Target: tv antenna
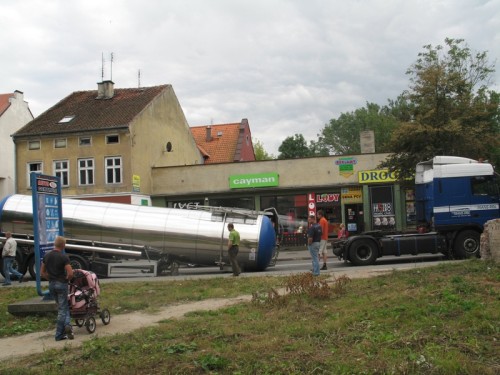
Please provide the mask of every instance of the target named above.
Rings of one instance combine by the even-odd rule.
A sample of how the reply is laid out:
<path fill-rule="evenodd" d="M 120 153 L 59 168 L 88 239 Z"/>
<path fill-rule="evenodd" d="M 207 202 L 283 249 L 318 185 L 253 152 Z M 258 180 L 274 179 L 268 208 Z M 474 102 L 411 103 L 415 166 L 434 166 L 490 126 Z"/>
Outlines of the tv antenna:
<path fill-rule="evenodd" d="M 101 64 L 102 62 L 101 71 L 101 80 L 104 81 L 104 77 L 105 63 L 104 53 L 102 51 L 102 59 Z M 113 66 L 114 54 L 112 51 L 110 54 L 110 79 L 112 82 L 112 78 L 113 70 L 112 72 Z"/>
<path fill-rule="evenodd" d="M 115 53 L 111 52 L 110 57 L 110 79 L 112 82 L 113 66 L 113 62 L 114 54 Z"/>

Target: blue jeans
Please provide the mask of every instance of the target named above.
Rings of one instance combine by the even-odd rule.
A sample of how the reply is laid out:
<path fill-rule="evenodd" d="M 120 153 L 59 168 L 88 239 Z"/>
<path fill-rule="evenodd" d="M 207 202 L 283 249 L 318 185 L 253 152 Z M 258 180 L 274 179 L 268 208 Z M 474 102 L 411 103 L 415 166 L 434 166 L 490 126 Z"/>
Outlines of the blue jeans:
<path fill-rule="evenodd" d="M 313 242 L 312 244 L 308 245 L 308 247 L 312 260 L 312 264 L 313 270 L 312 272 L 314 276 L 319 276 L 320 274 L 319 260 L 319 256 L 320 242 Z"/>
<path fill-rule="evenodd" d="M 68 300 L 68 286 L 67 282 L 53 281 L 49 281 L 49 290 L 50 294 L 57 304 L 58 308 L 55 339 L 58 340 L 62 339 L 65 335 L 65 327 L 70 325 L 70 314 Z"/>
<path fill-rule="evenodd" d="M 21 273 L 11 267 L 15 259 L 14 257 L 4 257 L 3 260 L 3 270 L 5 277 L 4 284 L 11 284 L 10 274 L 12 273 L 14 275 L 18 278 L 22 278 L 23 276 Z"/>

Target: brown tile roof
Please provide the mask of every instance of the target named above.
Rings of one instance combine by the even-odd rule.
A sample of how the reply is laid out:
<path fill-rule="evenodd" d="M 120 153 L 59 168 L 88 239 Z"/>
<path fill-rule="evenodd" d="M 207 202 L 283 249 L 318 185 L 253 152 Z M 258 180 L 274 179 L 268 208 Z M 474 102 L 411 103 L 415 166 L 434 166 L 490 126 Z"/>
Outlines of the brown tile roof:
<path fill-rule="evenodd" d="M 229 124 L 210 125 L 211 131 L 211 140 L 207 140 L 207 126 L 201 126 L 191 127 L 191 132 L 196 143 L 206 159 L 205 164 L 223 163 L 230 162 L 234 162 L 235 154 L 240 132 L 240 123 Z"/>
<path fill-rule="evenodd" d="M 56 134 L 99 130 L 128 127 L 131 122 L 151 101 L 170 85 L 160 85 L 151 87 L 118 89 L 114 89 L 114 96 L 109 99 L 96 99 L 98 93 L 97 90 L 87 91 L 78 91 L 71 94 L 27 124 L 14 134 L 14 137 L 50 134 Z M 75 116 L 71 121 L 64 123 L 58 123 L 66 116 Z"/>
<path fill-rule="evenodd" d="M 10 105 L 9 98 L 10 98 L 14 95 L 11 93 L 9 94 L 0 94 L 0 116 L 5 112 Z"/>

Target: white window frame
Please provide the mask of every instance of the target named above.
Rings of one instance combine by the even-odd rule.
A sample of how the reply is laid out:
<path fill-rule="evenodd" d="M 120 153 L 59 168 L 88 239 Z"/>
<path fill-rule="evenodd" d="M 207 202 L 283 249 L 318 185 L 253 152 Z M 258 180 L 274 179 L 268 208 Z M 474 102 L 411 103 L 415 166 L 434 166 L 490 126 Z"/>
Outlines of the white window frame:
<path fill-rule="evenodd" d="M 79 137 L 79 146 L 82 147 L 87 147 L 92 145 L 92 137 L 90 136 L 81 136 L 83 137 Z M 88 144 L 84 144 L 83 145 L 82 140 L 87 140 L 88 138 L 89 142 Z"/>
<path fill-rule="evenodd" d="M 70 181 L 70 165 L 69 160 L 65 159 L 63 160 L 54 160 L 53 163 L 53 172 L 55 176 L 60 177 L 61 185 L 62 187 L 66 187 L 70 185 L 69 183 Z M 65 166 L 61 165 L 57 165 L 60 163 L 61 164 L 65 163 L 66 165 Z"/>
<path fill-rule="evenodd" d="M 40 150 L 41 148 L 41 140 L 28 140 L 27 143 L 28 143 L 27 148 L 28 146 L 28 150 Z"/>
<path fill-rule="evenodd" d="M 78 182 L 80 186 L 88 186 L 95 185 L 95 163 L 94 158 L 81 158 L 77 159 L 78 171 Z M 82 172 L 85 180 L 86 181 L 82 181 Z M 80 162 L 84 162 L 85 164 L 83 167 Z M 88 162 L 91 162 L 91 165 L 89 167 Z M 92 180 L 92 182 L 89 182 L 90 177 Z"/>
<path fill-rule="evenodd" d="M 121 184 L 123 180 L 122 156 L 112 156 L 110 157 L 105 157 L 104 161 L 105 179 L 105 184 Z M 108 174 L 110 171 L 112 174 L 111 182 L 108 175 Z M 108 161 L 113 162 L 108 166 Z"/>
<path fill-rule="evenodd" d="M 67 138 L 55 138 L 54 141 L 54 148 L 66 148 L 67 146 Z"/>
<path fill-rule="evenodd" d="M 28 162 L 27 165 L 27 187 L 30 188 L 31 188 L 31 172 L 34 172 L 38 174 L 43 174 L 43 162 L 39 161 L 41 162 Z M 35 170 L 31 170 L 31 166 L 34 165 L 40 166 L 39 167 L 39 169 Z"/>

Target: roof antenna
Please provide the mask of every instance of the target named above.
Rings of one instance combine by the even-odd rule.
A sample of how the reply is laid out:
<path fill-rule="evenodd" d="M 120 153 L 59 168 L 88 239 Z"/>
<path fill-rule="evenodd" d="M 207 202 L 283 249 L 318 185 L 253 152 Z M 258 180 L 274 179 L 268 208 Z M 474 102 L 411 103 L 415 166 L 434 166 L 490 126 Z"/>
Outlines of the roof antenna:
<path fill-rule="evenodd" d="M 114 55 L 113 52 L 111 52 L 110 57 L 111 64 L 110 65 L 110 79 L 112 82 L 112 75 L 113 69 L 112 71 L 113 59 Z"/>
<path fill-rule="evenodd" d="M 104 79 L 104 54 L 102 51 L 102 60 L 101 75 L 101 80 L 103 83 Z"/>
<path fill-rule="evenodd" d="M 138 73 L 138 88 L 142 87 L 141 86 L 140 77 L 141 79 L 141 72 L 139 68 Z"/>

